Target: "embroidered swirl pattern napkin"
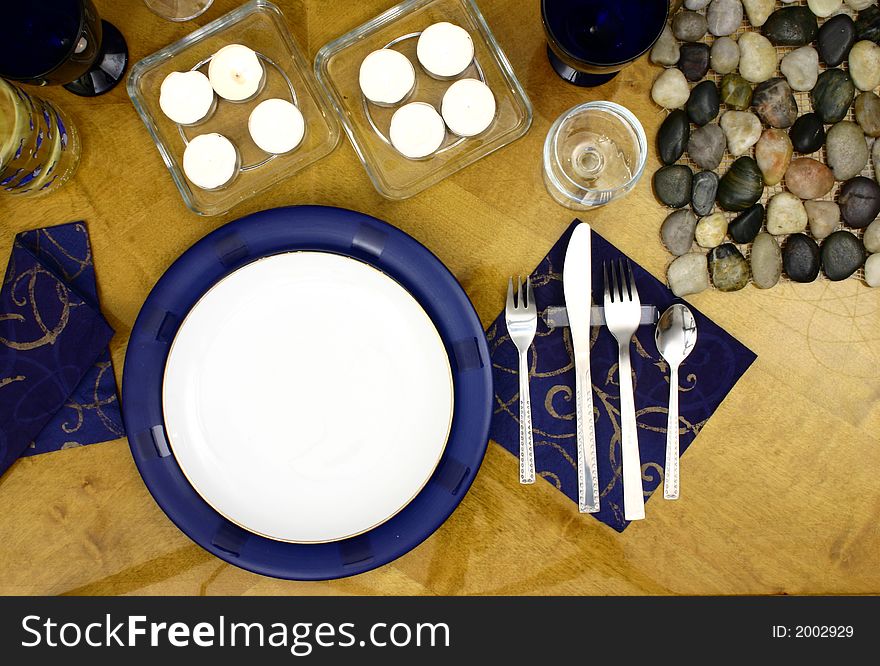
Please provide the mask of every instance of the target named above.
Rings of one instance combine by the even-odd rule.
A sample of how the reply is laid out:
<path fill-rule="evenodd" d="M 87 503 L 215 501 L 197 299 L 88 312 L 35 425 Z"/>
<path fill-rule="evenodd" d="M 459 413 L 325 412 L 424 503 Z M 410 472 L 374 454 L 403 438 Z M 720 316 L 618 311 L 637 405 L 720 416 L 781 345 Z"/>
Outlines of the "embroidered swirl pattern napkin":
<path fill-rule="evenodd" d="M 107 345 L 114 332 L 100 312 L 88 233 L 83 223 L 72 223 L 21 233 L 16 237 L 0 295 L 0 474 L 19 457 L 119 438 L 124 434 L 115 378 Z"/>
<path fill-rule="evenodd" d="M 538 330 L 529 357 L 536 467 L 539 475 L 577 502 L 574 383 L 571 337 L 568 328 L 548 329 L 540 315 L 549 306 L 564 306 L 562 275 L 565 253 L 576 219 L 530 276 L 539 313 Z M 680 444 L 682 454 L 754 360 L 755 354 L 690 305 L 698 324 L 698 343 L 680 370 Z M 621 532 L 625 527 L 620 459 L 619 382 L 617 372 L 617 343 L 606 327 L 592 329 L 591 356 L 601 509 L 594 517 Z M 653 326 L 641 326 L 636 334 L 631 351 L 644 493 L 647 498 L 663 482 L 669 369 L 656 350 Z M 517 352 L 507 333 L 503 310 L 487 331 L 493 367 L 495 403 L 491 433 L 492 438 L 518 457 L 519 451 Z M 660 312 L 678 299 L 659 281 L 633 262 L 633 269 L 642 304 L 656 306 Z M 603 299 L 602 262 L 627 257 L 593 230 L 592 246 L 593 302 L 601 306 Z M 687 495 L 687 466 L 683 468 L 682 494 Z M 516 469 L 511 467 L 511 479 L 516 478 Z"/>

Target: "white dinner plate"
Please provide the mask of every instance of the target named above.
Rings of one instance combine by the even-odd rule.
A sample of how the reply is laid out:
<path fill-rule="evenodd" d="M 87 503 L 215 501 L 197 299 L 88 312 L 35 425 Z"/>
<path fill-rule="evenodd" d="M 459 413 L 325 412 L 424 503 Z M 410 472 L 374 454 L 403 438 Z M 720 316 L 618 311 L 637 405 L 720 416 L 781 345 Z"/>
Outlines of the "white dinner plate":
<path fill-rule="evenodd" d="M 163 415 L 171 449 L 191 485 L 217 512 L 249 531 L 277 540 L 304 543 L 335 541 L 363 533 L 391 518 L 414 498 L 430 478 L 446 446 L 453 414 L 453 389 L 450 363 L 438 331 L 420 304 L 397 282 L 369 265 L 347 257 L 322 252 L 294 252 L 262 258 L 228 275 L 205 293 L 182 322 L 169 353 L 163 380 Z"/>

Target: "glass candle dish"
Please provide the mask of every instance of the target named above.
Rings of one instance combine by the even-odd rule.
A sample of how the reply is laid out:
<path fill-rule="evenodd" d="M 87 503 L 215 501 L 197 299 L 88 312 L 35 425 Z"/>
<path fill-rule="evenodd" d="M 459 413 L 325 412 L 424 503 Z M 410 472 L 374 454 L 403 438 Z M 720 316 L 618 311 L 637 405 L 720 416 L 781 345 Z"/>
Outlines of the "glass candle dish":
<path fill-rule="evenodd" d="M 598 101 L 581 104 L 562 114 L 550 128 L 544 145 L 543 160 L 544 181 L 548 191 L 559 204 L 577 210 L 588 210 L 608 203 L 623 196 L 633 189 L 643 174 L 647 155 L 647 139 L 641 123 L 628 109 L 612 102 Z"/>
<path fill-rule="evenodd" d="M 290 177 L 330 153 L 337 145 L 340 133 L 337 119 L 320 90 L 312 71 L 290 33 L 280 9 L 265 0 L 253 0 L 134 65 L 127 84 L 129 96 L 151 135 L 186 205 L 200 215 L 214 215 L 224 213 L 237 204 Z M 172 71 L 198 70 L 206 73 L 212 56 L 228 44 L 244 44 L 257 53 L 265 73 L 265 82 L 260 93 L 254 100 L 244 103 L 217 98 L 215 111 L 195 128 L 178 125 L 164 115 L 159 106 L 159 92 L 162 81 Z M 235 179 L 222 189 L 204 190 L 191 185 L 183 173 L 182 161 L 187 142 L 196 136 L 204 133 L 219 133 L 231 140 L 240 154 L 241 168 Z M 283 154 L 266 154 L 249 135 L 248 121 L 251 113 L 260 102 L 272 98 L 284 99 L 294 104 L 302 114 L 305 126 L 304 137 L 296 148 Z"/>

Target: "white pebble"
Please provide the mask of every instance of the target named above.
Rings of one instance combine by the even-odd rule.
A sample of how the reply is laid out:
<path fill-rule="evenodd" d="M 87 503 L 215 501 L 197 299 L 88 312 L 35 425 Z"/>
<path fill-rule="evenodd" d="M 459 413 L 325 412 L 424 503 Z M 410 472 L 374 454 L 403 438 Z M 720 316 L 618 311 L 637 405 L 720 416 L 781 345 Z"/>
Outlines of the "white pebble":
<path fill-rule="evenodd" d="M 654 82 L 651 92 L 652 99 L 660 106 L 669 109 L 683 108 L 690 95 L 690 88 L 684 75 L 678 68 L 671 68 L 663 71 Z"/>

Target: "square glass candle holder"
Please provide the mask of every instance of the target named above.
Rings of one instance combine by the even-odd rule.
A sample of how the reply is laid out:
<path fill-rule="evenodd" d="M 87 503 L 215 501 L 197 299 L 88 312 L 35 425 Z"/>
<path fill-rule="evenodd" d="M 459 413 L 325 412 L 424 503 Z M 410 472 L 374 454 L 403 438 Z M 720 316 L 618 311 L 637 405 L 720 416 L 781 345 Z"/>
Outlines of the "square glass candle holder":
<path fill-rule="evenodd" d="M 197 214 L 212 215 L 224 213 L 240 202 L 291 176 L 330 153 L 338 143 L 340 134 L 338 121 L 315 80 L 312 70 L 286 27 L 282 13 L 275 5 L 264 0 L 253 0 L 235 10 L 204 26 L 177 42 L 143 59 L 133 67 L 127 83 L 128 92 L 136 109 L 150 133 L 186 205 Z M 247 102 L 230 102 L 217 96 L 216 108 L 204 121 L 192 126 L 180 126 L 164 115 L 159 106 L 160 85 L 169 72 L 197 69 L 206 74 L 211 56 L 223 47 L 234 43 L 243 44 L 257 52 L 266 73 L 265 85 L 259 95 Z M 224 188 L 209 191 L 195 187 L 184 175 L 182 161 L 187 142 L 199 134 L 214 132 L 222 134 L 235 144 L 241 157 L 241 169 L 235 178 Z M 259 149 L 248 134 L 248 118 L 254 107 L 262 101 L 275 97 L 293 101 L 303 114 L 306 130 L 301 144 L 289 153 L 272 155 Z"/>
<path fill-rule="evenodd" d="M 321 48 L 316 57 L 315 74 L 326 91 L 358 156 L 377 190 L 387 198 L 400 200 L 413 196 L 485 156 L 507 145 L 525 134 L 532 123 L 532 105 L 477 6 L 472 0 L 407 0 Z M 387 135 L 391 117 L 400 104 L 388 109 L 369 103 L 360 91 L 359 74 L 361 62 L 372 51 L 386 47 L 396 49 L 408 57 L 416 70 L 415 90 L 406 102 L 427 102 L 440 111 L 442 96 L 455 79 L 476 78 L 483 80 L 493 92 L 497 106 L 495 119 L 488 129 L 475 137 L 461 138 L 448 131 L 444 142 L 438 151 L 428 158 L 419 160 L 407 159 L 391 145 Z M 468 31 L 474 44 L 475 58 L 467 70 L 450 82 L 431 78 L 421 67 L 415 52 L 418 36 L 426 27 L 441 21 L 453 23 Z"/>

